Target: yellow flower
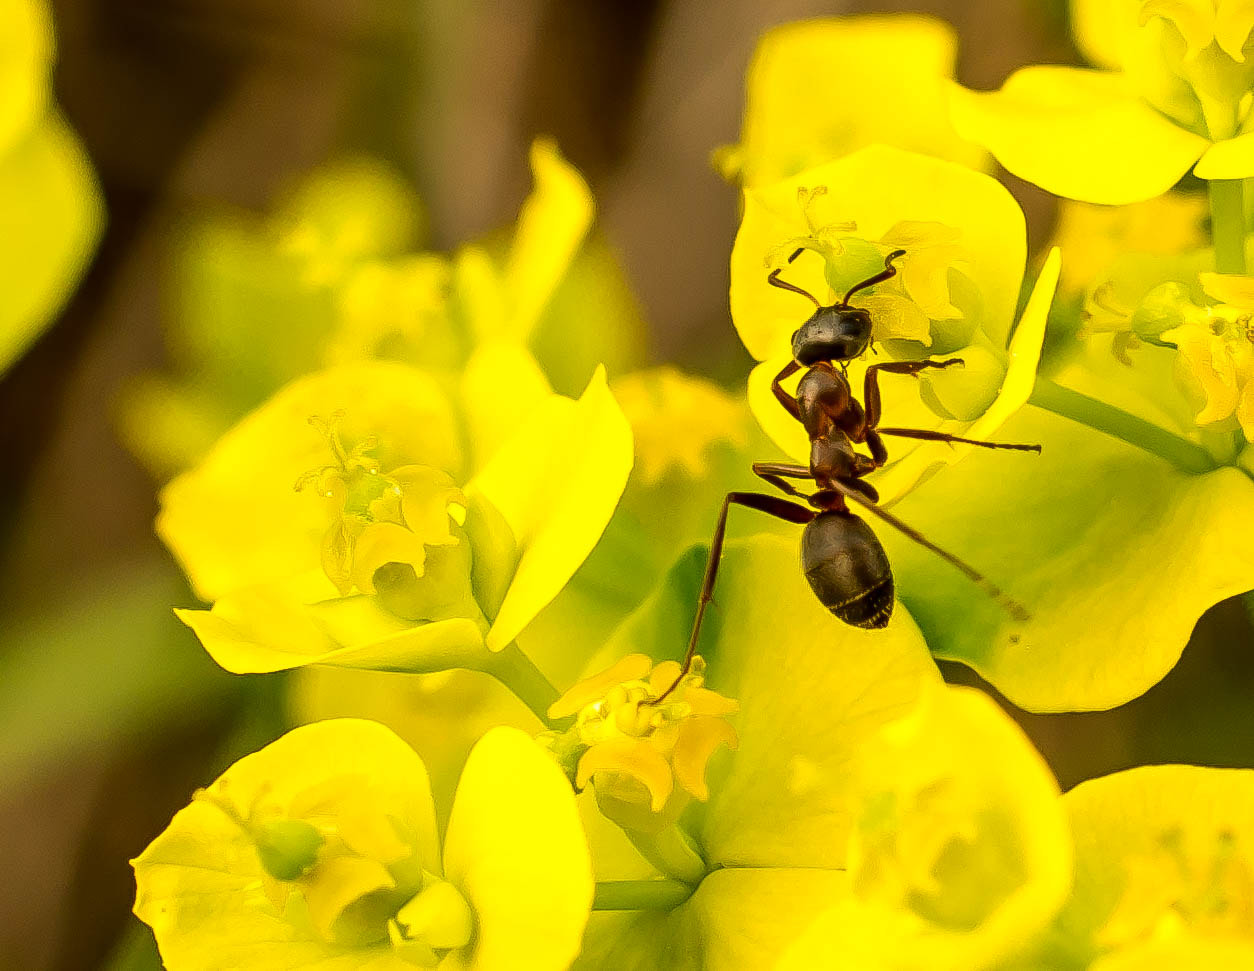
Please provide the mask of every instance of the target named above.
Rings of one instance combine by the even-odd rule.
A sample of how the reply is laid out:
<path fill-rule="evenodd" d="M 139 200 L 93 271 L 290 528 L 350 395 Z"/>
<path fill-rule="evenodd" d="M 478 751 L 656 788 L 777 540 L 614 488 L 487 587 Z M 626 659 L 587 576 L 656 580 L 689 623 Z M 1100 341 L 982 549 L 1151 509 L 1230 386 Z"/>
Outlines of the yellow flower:
<path fill-rule="evenodd" d="M 49 5 L 42 0 L 9 0 L 0 13 L 0 210 L 5 215 L 0 239 L 0 370 L 1 375 L 55 317 L 86 267 L 104 225 L 101 193 L 83 146 L 53 104 L 51 79 L 54 43 Z"/>
<path fill-rule="evenodd" d="M 1064 901 L 1071 882 L 1071 846 L 1053 775 L 1020 730 L 987 696 L 966 688 L 932 687 L 911 714 L 887 726 L 861 750 L 854 768 L 861 788 L 849 850 L 850 894 L 832 904 L 789 949 L 781 967 L 798 970 L 821 966 L 823 955 L 837 956 L 859 969 L 949 969 L 963 971 L 1000 967 L 1023 952 L 1048 925 Z"/>
<path fill-rule="evenodd" d="M 1077 851 L 1075 884 L 1070 900 L 1057 917 L 1053 937 L 1058 953 L 1048 955 L 1041 966 L 1100 968 L 1104 970 L 1247 967 L 1254 945 L 1254 771 L 1163 765 L 1138 768 L 1082 783 L 1063 797 Z"/>
<path fill-rule="evenodd" d="M 1170 189 L 1190 168 L 1202 179 L 1239 179 L 1254 175 L 1254 128 L 1250 92 L 1254 84 L 1254 60 L 1246 56 L 1254 9 L 1242 0 L 1072 0 L 1076 39 L 1083 53 L 1102 70 L 1035 65 L 1015 72 L 998 92 L 978 93 L 952 86 L 951 105 L 955 127 L 966 137 L 988 148 L 1008 170 L 1061 196 L 1095 203 L 1124 204 L 1152 198 Z"/>
<path fill-rule="evenodd" d="M 1181 326 L 1163 332 L 1160 339 L 1177 346 L 1176 375 L 1192 396 L 1205 402 L 1195 419 L 1199 426 L 1236 418 L 1248 442 L 1254 442 L 1254 277 L 1202 272 L 1199 276 L 1204 292 L 1221 302 L 1215 306 L 1194 309 Z"/>
<path fill-rule="evenodd" d="M 526 412 L 486 430 L 487 440 L 463 439 L 459 419 L 436 382 L 419 370 L 395 362 L 366 362 L 323 371 L 292 383 L 224 436 L 199 466 L 179 477 L 162 491 L 157 531 L 175 553 L 201 599 L 213 602 L 213 609 L 178 611 L 220 665 L 237 673 L 273 671 L 314 663 L 377 669 L 425 672 L 490 665 L 564 585 L 598 540 L 619 498 L 631 465 L 630 430 L 599 372 L 578 402 L 545 392 Z M 472 477 L 466 473 L 468 444 L 493 455 Z M 310 427 L 308 417 L 339 412 L 334 426 Z"/>
<path fill-rule="evenodd" d="M 641 486 L 655 487 L 673 470 L 693 480 L 707 474 L 708 453 L 719 443 L 742 448 L 747 442 L 744 426 L 745 413 L 743 404 L 712 383 L 682 373 L 671 367 L 662 367 L 655 370 L 635 372 L 614 381 L 613 390 L 633 430 Z"/>
<path fill-rule="evenodd" d="M 872 313 L 878 359 L 956 356 L 966 364 L 917 379 L 888 377 L 882 383 L 892 426 L 941 430 L 961 437 L 988 438 L 1030 395 L 1060 262 L 1051 255 L 1017 324 L 1014 320 L 1026 261 L 1026 232 L 1023 214 L 1008 192 L 992 178 L 948 162 L 877 145 L 771 185 L 746 191 L 743 217 L 732 253 L 730 303 L 733 322 L 750 355 L 762 362 L 749 377 L 749 400 L 756 419 L 781 448 L 799 460 L 808 462 L 810 451 L 805 431 L 778 403 L 769 384 L 791 359 L 791 335 L 813 310 L 802 298 L 766 284 L 767 271 L 779 267 L 796 248 L 806 250 L 780 274 L 825 304 L 835 303 L 855 284 L 882 270 L 886 252 L 904 248 L 896 277 L 853 299 Z M 876 489 L 890 503 L 936 471 L 966 454 L 962 446 L 892 442 L 892 464 L 876 476 Z M 850 363 L 849 378 L 860 393 L 870 355 Z"/>
<path fill-rule="evenodd" d="M 643 653 L 626 656 L 612 667 L 575 685 L 548 710 L 552 720 L 577 715 L 573 729 L 546 736 L 547 743 L 572 769 L 577 789 L 592 784 L 603 814 L 625 828 L 653 833 L 673 824 L 692 799 L 706 800 L 710 794 L 705 781 L 706 764 L 719 746 L 737 747 L 736 732 L 725 718 L 739 710 L 736 702 L 704 687 L 704 661 L 696 656 L 689 672 L 679 679 L 681 666 L 672 660 L 656 664 Z"/>
<path fill-rule="evenodd" d="M 133 863 L 138 883 L 135 913 L 153 928 L 165 966 L 172 970 L 372 967 L 384 971 L 437 967 L 500 971 L 561 971 L 577 955 L 593 892 L 589 854 L 569 785 L 545 753 L 520 731 L 498 727 L 481 738 L 465 764 L 442 847 L 424 765 L 409 747 L 382 725 L 347 718 L 300 727 L 234 765 L 175 816 L 169 826 Z"/>
<path fill-rule="evenodd" d="M 872 144 L 886 144 L 982 168 L 987 156 L 976 146 L 960 138 L 950 124 L 945 107 L 945 81 L 952 76 L 957 45 L 953 30 L 942 21 L 915 13 L 807 20 L 775 27 L 761 36 L 746 78 L 746 104 L 740 144 L 719 149 L 715 159 L 724 176 L 748 187 L 766 185 Z M 869 90 L 875 97 L 860 96 Z"/>

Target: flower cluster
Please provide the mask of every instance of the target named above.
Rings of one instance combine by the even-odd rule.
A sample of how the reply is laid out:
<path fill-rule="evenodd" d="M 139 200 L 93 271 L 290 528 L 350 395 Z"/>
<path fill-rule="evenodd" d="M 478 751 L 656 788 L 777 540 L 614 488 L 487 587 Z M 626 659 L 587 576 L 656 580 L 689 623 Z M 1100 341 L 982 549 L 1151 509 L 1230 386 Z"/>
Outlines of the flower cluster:
<path fill-rule="evenodd" d="M 1254 546 L 1228 524 L 1254 512 L 1254 279 L 1244 274 L 1244 215 L 1224 209 L 1224 188 L 1211 192 L 1215 251 L 1203 251 L 1197 200 L 1176 199 L 1176 242 L 1130 252 L 1158 205 L 1116 217 L 1072 209 L 1048 251 L 1030 254 L 1023 210 L 985 168 L 984 146 L 1010 169 L 1087 202 L 1128 202 L 1162 194 L 1189 168 L 1214 181 L 1245 178 L 1249 11 L 1239 3 L 1077 3 L 1079 39 L 1104 72 L 1027 68 L 996 95 L 965 93 L 948 83 L 956 43 L 944 25 L 919 17 L 811 21 L 770 31 L 753 62 L 742 140 L 716 160 L 745 189 L 729 289 L 734 329 L 757 364 L 738 395 L 676 370 L 562 364 L 542 336 L 606 331 L 566 321 L 558 294 L 587 252 L 592 200 L 581 178 L 543 141 L 532 152 L 536 186 L 506 247 L 471 243 L 450 256 L 416 251 L 421 211 L 404 187 L 365 162 L 316 176 L 262 224 L 217 226 L 225 268 L 185 263 L 195 273 L 237 273 L 235 317 L 201 306 L 182 332 L 183 378 L 153 378 L 130 398 L 132 442 L 164 474 L 157 528 L 208 608 L 178 611 L 219 665 L 238 674 L 301 670 L 289 698 L 297 728 L 228 768 L 136 860 L 137 906 L 170 968 L 745 968 L 988 969 L 1242 966 L 1254 956 L 1254 771 L 1164 765 L 1089 780 L 1063 795 L 1049 766 L 1005 710 L 979 690 L 946 686 L 933 657 L 963 660 L 1016 704 L 1043 712 L 1113 707 L 1149 689 L 1178 658 L 1199 615 L 1220 598 L 1254 589 Z M 750 455 L 810 461 L 811 440 L 787 409 L 798 325 L 852 292 L 873 323 L 869 353 L 838 365 L 857 397 L 883 399 L 887 456 L 870 457 L 867 493 L 900 601 L 883 630 L 845 626 L 814 596 L 797 566 L 796 513 L 782 538 L 746 518 L 702 544 L 720 502 L 743 499 Z M 881 79 L 883 104 L 863 104 L 820 66 L 835 61 Z M 198 420 L 201 442 L 143 419 L 174 403 Z M 218 326 L 248 365 L 239 376 L 205 349 Z M 258 317 L 295 295 L 302 303 L 251 348 Z M 1070 248 L 1085 219 L 1105 220 L 1102 244 Z M 1144 166 L 1125 177 L 1102 165 L 1135 146 Z M 989 439 L 1042 446 L 1041 457 L 981 449 Z M 609 293 L 616 277 L 594 252 L 587 265 Z M 1100 150 L 1065 154 L 1065 130 Z M 988 573 L 956 570 L 939 546 Z M 767 465 L 802 482 L 810 466 Z M 611 333 L 592 357 L 619 359 Z M 988 595 L 992 580 L 1026 608 Z"/>

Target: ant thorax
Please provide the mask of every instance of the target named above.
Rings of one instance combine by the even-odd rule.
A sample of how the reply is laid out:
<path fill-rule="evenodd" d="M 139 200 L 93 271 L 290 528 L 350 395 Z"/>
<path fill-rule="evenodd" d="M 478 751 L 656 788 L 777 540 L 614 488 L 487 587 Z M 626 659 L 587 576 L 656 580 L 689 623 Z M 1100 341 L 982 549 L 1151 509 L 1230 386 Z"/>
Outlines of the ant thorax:
<path fill-rule="evenodd" d="M 811 439 L 824 436 L 833 428 L 838 417 L 847 413 L 853 401 L 851 389 L 846 377 L 829 362 L 820 362 L 810 367 L 799 381 L 796 397 L 802 423 Z"/>

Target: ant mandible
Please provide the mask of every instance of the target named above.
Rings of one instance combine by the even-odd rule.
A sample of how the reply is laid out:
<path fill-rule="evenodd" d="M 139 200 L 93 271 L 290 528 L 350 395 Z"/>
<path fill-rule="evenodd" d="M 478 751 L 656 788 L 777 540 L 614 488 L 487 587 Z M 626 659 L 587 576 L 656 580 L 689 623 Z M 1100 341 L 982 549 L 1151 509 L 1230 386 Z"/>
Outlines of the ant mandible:
<path fill-rule="evenodd" d="M 848 507 L 850 500 L 949 562 L 994 598 L 1016 621 L 1027 621 L 1028 612 L 978 572 L 878 505 L 878 492 L 863 477 L 886 464 L 888 453 L 881 435 L 1040 453 L 1040 445 L 983 442 L 931 430 L 880 426 L 881 402 L 878 380 L 879 373 L 917 375 L 924 370 L 962 365 L 962 359 L 902 361 L 870 365 L 866 370 L 862 404 L 853 395 L 847 376 L 847 363 L 861 356 L 871 346 L 872 322 L 869 310 L 849 305 L 854 294 L 896 276 L 894 262 L 906 253 L 897 249 L 885 256 L 884 270 L 852 287 L 838 304 L 823 306 L 812 294 L 778 277 L 783 267 L 768 273 L 768 284 L 807 297 L 817 309 L 792 335 L 792 359 L 772 381 L 771 389 L 779 403 L 806 429 L 810 442 L 810 464 L 753 463 L 753 473 L 799 502 L 768 494 L 732 491 L 725 497 L 714 533 L 695 618 L 680 676 L 653 704 L 659 703 L 675 689 L 692 664 L 706 607 L 711 601 L 722 550 L 729 508 L 735 503 L 805 527 L 801 544 L 802 568 L 819 601 L 844 623 L 869 630 L 886 627 L 894 605 L 894 582 L 886 553 L 872 529 Z M 805 367 L 794 398 L 780 383 Z M 798 490 L 787 479 L 812 480 L 818 488 L 812 495 Z M 871 456 L 856 452 L 853 445 L 865 445 Z M 801 247 L 788 258 L 789 265 L 805 250 Z"/>

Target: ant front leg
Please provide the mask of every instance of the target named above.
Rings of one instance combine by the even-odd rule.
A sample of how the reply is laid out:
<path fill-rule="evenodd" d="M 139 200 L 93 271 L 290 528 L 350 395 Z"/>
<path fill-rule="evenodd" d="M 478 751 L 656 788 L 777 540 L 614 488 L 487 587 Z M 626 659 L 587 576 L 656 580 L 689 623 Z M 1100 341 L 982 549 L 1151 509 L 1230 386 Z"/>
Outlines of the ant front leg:
<path fill-rule="evenodd" d="M 713 536 L 693 626 L 680 672 L 673 683 L 650 704 L 660 704 L 677 686 L 690 669 L 695 652 L 706 607 L 711 602 L 723 546 L 729 509 L 733 503 L 763 512 L 783 520 L 801 525 L 808 524 L 817 516 L 817 512 L 791 501 L 764 494 L 732 492 L 725 497 Z"/>
<path fill-rule="evenodd" d="M 903 361 L 871 365 L 867 369 L 864 382 L 864 401 L 867 428 L 874 428 L 878 426 L 882 408 L 878 378 L 879 372 L 917 376 L 921 371 L 931 368 L 942 369 L 952 366 L 961 366 L 964 362 L 959 357 L 942 361 Z"/>
<path fill-rule="evenodd" d="M 781 385 L 781 381 L 796 373 L 800 369 L 800 365 L 794 360 L 790 360 L 788 364 L 776 375 L 771 384 L 771 389 L 776 398 L 795 420 L 801 421 L 800 409 L 796 398 L 788 393 Z"/>

